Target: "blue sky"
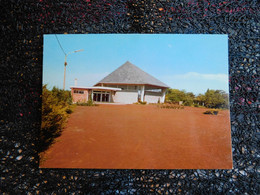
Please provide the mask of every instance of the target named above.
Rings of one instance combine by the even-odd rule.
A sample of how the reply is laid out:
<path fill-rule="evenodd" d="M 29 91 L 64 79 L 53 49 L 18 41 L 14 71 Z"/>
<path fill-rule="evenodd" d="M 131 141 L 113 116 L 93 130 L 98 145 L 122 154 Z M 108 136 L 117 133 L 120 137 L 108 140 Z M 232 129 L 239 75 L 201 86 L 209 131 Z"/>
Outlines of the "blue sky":
<path fill-rule="evenodd" d="M 62 46 L 66 53 L 84 48 L 84 51 L 70 54 L 67 59 L 68 64 L 66 74 L 66 89 L 74 85 L 74 79 L 77 78 L 78 82 L 78 86 L 91 86 L 93 85 L 127 61 L 129 61 L 148 73 L 175 89 L 185 90 L 196 94 L 203 93 L 208 89 L 220 89 L 228 92 L 228 35 L 187 35 L 159 34 L 85 34 L 63 35 L 59 34 L 57 36 Z M 43 78 L 43 84 L 48 84 L 49 89 L 55 86 L 62 88 L 63 84 L 64 64 L 64 55 L 54 34 L 44 35 Z"/>

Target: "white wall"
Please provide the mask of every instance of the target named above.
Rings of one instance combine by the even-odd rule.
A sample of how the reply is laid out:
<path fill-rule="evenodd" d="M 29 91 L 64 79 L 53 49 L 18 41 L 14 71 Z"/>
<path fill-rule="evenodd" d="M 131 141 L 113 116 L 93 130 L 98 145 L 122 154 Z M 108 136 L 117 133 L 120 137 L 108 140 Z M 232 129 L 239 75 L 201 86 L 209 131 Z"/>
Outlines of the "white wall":
<path fill-rule="evenodd" d="M 160 99 L 160 103 L 164 103 L 166 89 L 162 89 L 162 91 L 161 92 L 157 92 L 145 91 L 147 87 L 147 89 L 154 89 L 153 87 L 145 86 L 138 86 L 136 90 L 135 87 L 136 86 L 117 85 L 119 86 L 112 86 L 115 87 L 122 88 L 122 91 L 119 91 L 115 92 L 115 96 L 113 92 L 112 95 L 112 100 L 110 101 L 117 103 L 124 103 L 129 104 L 136 103 L 138 100 L 138 87 L 144 96 L 144 99 L 141 98 L 142 101 L 146 101 L 148 103 L 158 103 L 158 99 Z"/>
<path fill-rule="evenodd" d="M 138 97 L 138 92 L 134 92 L 122 91 L 117 91 L 113 97 L 113 101 L 116 103 L 123 103 L 130 104 L 135 103 L 139 100 L 137 99 Z"/>
<path fill-rule="evenodd" d="M 158 99 L 160 99 L 160 102 L 162 102 L 162 98 L 160 96 L 146 95 L 145 96 L 144 101 L 146 101 L 148 103 L 158 103 Z"/>
<path fill-rule="evenodd" d="M 159 98 L 160 99 L 160 103 L 164 103 L 164 99 L 165 99 L 164 93 L 148 92 L 149 91 L 145 92 L 144 102 L 145 101 L 148 103 L 158 103 Z"/>

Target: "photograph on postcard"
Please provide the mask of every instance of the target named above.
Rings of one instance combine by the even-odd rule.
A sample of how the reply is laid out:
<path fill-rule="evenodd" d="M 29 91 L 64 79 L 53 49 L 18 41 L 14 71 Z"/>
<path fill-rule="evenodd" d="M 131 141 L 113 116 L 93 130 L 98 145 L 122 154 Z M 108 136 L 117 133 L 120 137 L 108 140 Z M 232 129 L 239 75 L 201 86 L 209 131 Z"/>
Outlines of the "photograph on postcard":
<path fill-rule="evenodd" d="M 228 74 L 228 35 L 188 34 L 44 34 L 42 102 L 42 117 L 39 144 L 40 168 L 73 168 L 96 169 L 232 169 L 231 129 L 230 124 Z"/>

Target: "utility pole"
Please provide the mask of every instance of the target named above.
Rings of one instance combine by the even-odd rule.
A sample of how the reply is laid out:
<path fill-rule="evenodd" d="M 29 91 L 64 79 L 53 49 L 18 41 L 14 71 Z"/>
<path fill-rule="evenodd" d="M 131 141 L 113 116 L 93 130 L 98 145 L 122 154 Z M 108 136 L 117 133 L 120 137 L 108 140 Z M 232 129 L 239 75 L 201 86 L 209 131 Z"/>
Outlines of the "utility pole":
<path fill-rule="evenodd" d="M 83 51 L 85 50 L 81 49 L 79 50 L 73 51 L 66 54 L 65 55 L 64 70 L 64 77 L 63 86 L 63 90 L 65 90 L 66 75 L 66 71 L 67 61 L 67 56 L 70 54 Z"/>

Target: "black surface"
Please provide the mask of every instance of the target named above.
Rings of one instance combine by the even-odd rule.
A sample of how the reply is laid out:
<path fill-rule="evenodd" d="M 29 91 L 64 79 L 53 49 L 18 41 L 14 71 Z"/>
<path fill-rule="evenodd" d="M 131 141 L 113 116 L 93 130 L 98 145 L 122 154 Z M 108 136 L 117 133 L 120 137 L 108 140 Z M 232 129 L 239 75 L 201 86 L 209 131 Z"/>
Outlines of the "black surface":
<path fill-rule="evenodd" d="M 58 193 L 122 194 L 143 194 L 156 193 L 223 194 L 259 194 L 259 184 L 257 168 L 259 164 L 259 128 L 257 110 L 259 106 L 259 69 L 257 61 L 259 57 L 259 3 L 255 0 L 198 1 L 194 0 L 172 1 L 167 0 L 147 1 L 104 1 L 95 2 L 88 0 L 65 1 L 39 0 L 11 0 L 9 1 L 0 1 L 1 11 L 1 39 L 0 56 L 1 61 L 0 84 L 0 132 L 1 136 L 0 140 L 1 170 L 0 192 L 14 194 L 44 192 L 49 194 L 53 192 Z M 234 163 L 234 170 L 72 170 L 42 169 L 38 169 L 37 136 L 39 131 L 41 115 L 40 109 L 41 101 L 43 35 L 47 33 L 168 33 L 203 34 L 229 34 L 230 91 L 233 157 Z"/>

